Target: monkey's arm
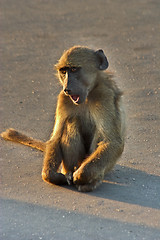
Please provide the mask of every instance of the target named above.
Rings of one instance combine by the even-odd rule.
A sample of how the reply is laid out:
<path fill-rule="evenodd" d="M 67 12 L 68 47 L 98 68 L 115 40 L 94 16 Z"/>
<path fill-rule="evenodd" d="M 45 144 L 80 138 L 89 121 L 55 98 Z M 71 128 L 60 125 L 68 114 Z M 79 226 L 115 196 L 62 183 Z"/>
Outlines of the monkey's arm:
<path fill-rule="evenodd" d="M 106 142 L 101 142 L 95 151 L 87 158 L 73 175 L 73 180 L 74 184 L 78 185 L 78 189 L 81 191 L 91 191 L 99 185 L 102 181 L 104 177 L 105 173 L 112 169 L 118 157 L 121 153 L 121 151 L 115 148 L 114 144 Z"/>
<path fill-rule="evenodd" d="M 91 165 L 95 166 L 100 169 L 103 170 L 105 171 L 103 172 L 108 172 L 113 166 L 115 163 L 115 162 L 123 150 L 123 144 L 121 140 L 118 140 L 114 142 L 105 141 L 101 141 L 95 151 L 90 155 L 87 158 L 82 164 L 80 168 L 86 166 Z M 96 172 L 96 169 L 95 170 Z M 93 170 L 92 171 L 93 173 Z"/>

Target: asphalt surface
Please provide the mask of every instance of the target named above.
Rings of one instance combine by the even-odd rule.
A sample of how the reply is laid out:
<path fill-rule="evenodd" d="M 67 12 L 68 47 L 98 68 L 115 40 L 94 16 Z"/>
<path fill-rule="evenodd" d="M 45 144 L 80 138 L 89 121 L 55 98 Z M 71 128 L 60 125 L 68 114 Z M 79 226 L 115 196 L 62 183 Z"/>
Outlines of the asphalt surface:
<path fill-rule="evenodd" d="M 84 0 L 78 1 L 70 0 L 66 1 L 46 0 L 0 0 L 1 8 L 1 95 L 1 122 L 0 131 L 4 131 L 9 126 L 26 133 L 30 136 L 45 140 L 49 138 L 53 127 L 57 96 L 61 88 L 54 75 L 53 66 L 64 50 L 74 45 L 84 45 L 96 49 L 102 48 L 108 58 L 110 65 L 109 69 L 114 72 L 117 83 L 124 91 L 124 100 L 127 118 L 127 132 L 125 149 L 124 153 L 112 172 L 106 177 L 101 187 L 91 193 L 80 193 L 72 187 L 64 187 L 54 186 L 44 183 L 41 178 L 41 170 L 43 158 L 42 153 L 24 146 L 1 140 L 1 227 L 0 240 L 66 240 L 70 239 L 81 240 L 126 240 L 131 239 L 142 240 L 160 240 L 160 234 L 160 85 L 160 0 L 137 0 L 133 1 L 121 0 Z"/>

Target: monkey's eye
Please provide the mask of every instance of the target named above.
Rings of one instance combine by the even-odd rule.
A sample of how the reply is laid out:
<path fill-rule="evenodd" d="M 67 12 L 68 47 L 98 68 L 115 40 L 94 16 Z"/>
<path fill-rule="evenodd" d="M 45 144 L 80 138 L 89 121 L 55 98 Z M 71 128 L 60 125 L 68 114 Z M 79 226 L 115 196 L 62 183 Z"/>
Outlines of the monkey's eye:
<path fill-rule="evenodd" d="M 66 68 L 61 68 L 60 71 L 62 74 L 66 74 Z"/>
<path fill-rule="evenodd" d="M 79 69 L 77 67 L 73 67 L 69 70 L 71 70 L 71 72 L 75 72 Z"/>

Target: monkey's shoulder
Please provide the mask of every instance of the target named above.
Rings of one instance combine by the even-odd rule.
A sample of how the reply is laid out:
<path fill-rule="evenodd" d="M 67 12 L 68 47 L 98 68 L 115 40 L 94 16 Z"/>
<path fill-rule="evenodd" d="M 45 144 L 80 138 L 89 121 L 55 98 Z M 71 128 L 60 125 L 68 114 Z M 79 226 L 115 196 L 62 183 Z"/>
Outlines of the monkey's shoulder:
<path fill-rule="evenodd" d="M 98 105 L 103 107 L 109 105 L 115 104 L 115 101 L 119 101 L 123 93 L 122 92 L 117 86 L 116 82 L 111 78 L 107 76 L 105 77 L 107 78 L 100 78 L 96 87 L 90 92 L 89 97 L 89 103 L 94 106 L 94 105 Z"/>

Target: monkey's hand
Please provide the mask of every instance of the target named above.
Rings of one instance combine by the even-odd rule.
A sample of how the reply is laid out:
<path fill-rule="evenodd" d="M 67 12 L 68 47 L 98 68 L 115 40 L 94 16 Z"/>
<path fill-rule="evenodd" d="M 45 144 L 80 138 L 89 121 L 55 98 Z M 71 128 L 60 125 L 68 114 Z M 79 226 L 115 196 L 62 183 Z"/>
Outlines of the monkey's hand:
<path fill-rule="evenodd" d="M 72 172 L 69 172 L 66 174 L 65 175 L 68 185 L 72 185 L 73 183 L 73 176 Z"/>
<path fill-rule="evenodd" d="M 85 176 L 84 175 L 83 169 L 80 167 L 73 173 L 73 183 L 76 184 L 83 184 L 84 182 L 84 180 L 83 180 Z"/>

